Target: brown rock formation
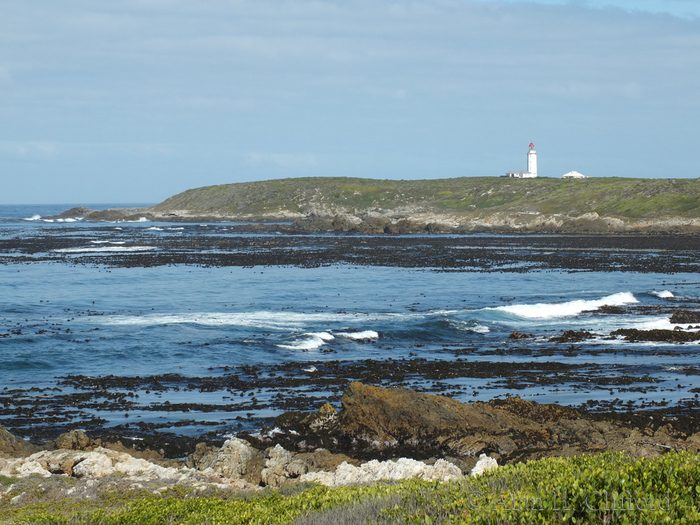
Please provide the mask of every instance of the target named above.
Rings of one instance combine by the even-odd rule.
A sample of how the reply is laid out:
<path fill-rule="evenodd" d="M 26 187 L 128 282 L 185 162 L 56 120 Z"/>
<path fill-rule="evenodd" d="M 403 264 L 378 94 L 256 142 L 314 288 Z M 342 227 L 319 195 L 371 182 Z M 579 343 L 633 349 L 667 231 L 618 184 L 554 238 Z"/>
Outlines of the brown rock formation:
<path fill-rule="evenodd" d="M 494 435 L 502 435 L 509 429 L 523 426 L 524 422 L 517 417 L 502 410 L 482 404 L 465 404 L 447 397 L 419 393 L 411 390 L 400 388 L 380 388 L 356 383 L 350 384 L 342 399 L 343 410 L 339 414 L 341 433 L 354 439 L 366 442 L 377 448 L 401 446 L 417 446 L 429 442 L 442 443 L 485 432 Z"/>
<path fill-rule="evenodd" d="M 40 448 L 27 441 L 15 436 L 2 426 L 0 426 L 0 457 L 25 457 L 37 452 Z"/>
<path fill-rule="evenodd" d="M 465 468 L 483 453 L 498 457 L 500 462 L 515 462 L 550 456 L 569 456 L 607 451 L 625 451 L 635 456 L 652 457 L 673 450 L 700 450 L 700 435 L 687 436 L 668 427 L 640 429 L 610 421 L 603 421 L 569 408 L 526 401 L 516 397 L 488 402 L 464 403 L 446 397 L 420 393 L 402 388 L 382 388 L 351 382 L 342 399 L 342 409 L 336 416 L 324 407 L 324 414 L 302 415 L 298 413 L 278 418 L 277 423 L 284 428 L 293 422 L 298 432 L 303 426 L 307 429 L 297 440 L 305 444 L 320 440 L 331 445 L 333 451 L 352 455 L 388 457 L 400 455 L 412 457 L 449 456 L 466 461 Z M 322 420 L 327 423 L 316 427 L 308 423 Z"/>
<path fill-rule="evenodd" d="M 103 445 L 102 444 L 101 440 L 93 440 L 86 435 L 82 430 L 72 430 L 59 436 L 56 440 L 56 447 L 59 449 L 74 450 L 89 451 Z"/>

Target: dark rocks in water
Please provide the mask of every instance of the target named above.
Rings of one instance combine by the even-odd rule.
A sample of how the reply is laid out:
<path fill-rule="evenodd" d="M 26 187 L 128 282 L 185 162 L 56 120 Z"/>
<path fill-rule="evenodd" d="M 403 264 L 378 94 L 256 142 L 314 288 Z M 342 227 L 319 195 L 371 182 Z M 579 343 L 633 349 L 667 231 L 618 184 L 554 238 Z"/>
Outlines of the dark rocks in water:
<path fill-rule="evenodd" d="M 613 305 L 603 305 L 595 311 L 599 313 L 610 314 L 616 314 L 614 315 L 624 314 L 626 311 L 626 309 L 622 307 Z"/>
<path fill-rule="evenodd" d="M 676 329 L 672 330 L 656 329 L 649 330 L 629 329 L 619 329 L 611 332 L 611 335 L 618 336 L 622 336 L 625 340 L 630 342 L 645 341 L 674 342 L 691 342 L 700 340 L 700 332 L 690 332 Z"/>
<path fill-rule="evenodd" d="M 509 335 L 508 339 L 514 340 L 525 339 L 529 339 L 534 337 L 530 334 L 528 334 L 520 332 L 516 329 L 514 329 L 512 333 Z"/>
<path fill-rule="evenodd" d="M 678 311 L 673 313 L 669 321 L 673 324 L 683 324 L 700 323 L 700 311 L 689 311 Z"/>
<path fill-rule="evenodd" d="M 17 437 L 12 434 L 0 424 L 0 456 L 5 455 L 9 457 L 26 457 L 40 450 L 41 447 L 39 447 L 23 439 Z"/>
<path fill-rule="evenodd" d="M 562 343 L 577 342 L 581 341 L 595 337 L 595 335 L 590 332 L 586 330 L 582 330 L 576 331 L 572 330 L 568 330 L 563 332 L 560 336 L 556 336 L 549 339 L 550 342 Z"/>

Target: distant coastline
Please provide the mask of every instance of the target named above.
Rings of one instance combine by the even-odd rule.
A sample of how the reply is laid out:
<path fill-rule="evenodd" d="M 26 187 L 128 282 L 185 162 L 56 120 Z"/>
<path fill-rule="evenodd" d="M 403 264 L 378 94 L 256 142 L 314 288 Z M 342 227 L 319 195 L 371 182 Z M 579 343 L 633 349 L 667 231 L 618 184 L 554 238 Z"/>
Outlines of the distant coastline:
<path fill-rule="evenodd" d="M 355 232 L 369 234 L 462 233 L 477 232 L 510 233 L 700 233 L 700 179 L 639 179 L 617 178 L 563 179 L 538 178 L 522 180 L 493 177 L 462 178 L 408 181 L 331 177 L 327 178 L 299 178 L 210 186 L 187 190 L 154 206 L 97 210 L 86 207 L 73 208 L 51 218 L 99 221 L 145 220 L 164 222 L 242 222 L 254 224 L 291 223 L 291 230 L 309 232 Z"/>

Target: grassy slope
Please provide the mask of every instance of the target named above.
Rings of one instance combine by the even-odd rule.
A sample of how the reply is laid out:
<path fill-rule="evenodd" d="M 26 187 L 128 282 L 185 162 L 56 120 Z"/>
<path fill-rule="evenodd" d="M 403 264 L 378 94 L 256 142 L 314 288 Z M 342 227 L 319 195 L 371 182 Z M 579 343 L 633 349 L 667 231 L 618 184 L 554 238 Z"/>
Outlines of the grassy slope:
<path fill-rule="evenodd" d="M 354 178 L 299 178 L 212 186 L 192 189 L 172 197 L 155 207 L 154 211 L 188 210 L 192 213 L 227 215 L 262 215 L 284 211 L 307 213 L 320 204 L 330 213 L 344 212 L 356 213 L 375 208 L 386 210 L 416 206 L 422 211 L 470 216 L 498 212 L 511 213 L 534 212 L 575 216 L 596 211 L 599 215 L 633 219 L 654 219 L 672 217 L 689 218 L 700 217 L 700 179 L 680 179 L 670 182 L 665 179 L 597 178 L 581 180 L 548 179 L 544 178 L 523 180 L 491 177 L 410 181 L 380 180 Z"/>

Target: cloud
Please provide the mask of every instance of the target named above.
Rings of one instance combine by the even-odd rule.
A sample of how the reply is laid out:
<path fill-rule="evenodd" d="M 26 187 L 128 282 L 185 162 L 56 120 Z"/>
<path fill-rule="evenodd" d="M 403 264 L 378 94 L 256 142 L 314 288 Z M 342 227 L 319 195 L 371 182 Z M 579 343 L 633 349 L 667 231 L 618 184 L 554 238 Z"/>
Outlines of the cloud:
<path fill-rule="evenodd" d="M 315 167 L 319 164 L 313 155 L 307 154 L 266 153 L 254 152 L 250 152 L 245 155 L 246 163 L 253 166 L 258 165 L 272 164 L 288 170 L 302 170 Z"/>
<path fill-rule="evenodd" d="M 59 153 L 59 148 L 56 143 L 48 142 L 24 142 L 2 141 L 0 144 L 0 153 L 8 156 L 24 158 L 30 158 L 47 159 L 56 157 Z"/>

